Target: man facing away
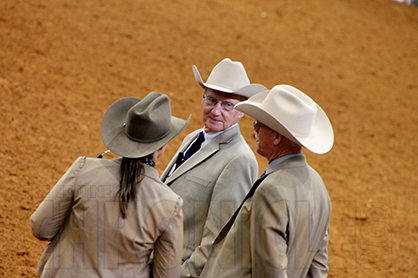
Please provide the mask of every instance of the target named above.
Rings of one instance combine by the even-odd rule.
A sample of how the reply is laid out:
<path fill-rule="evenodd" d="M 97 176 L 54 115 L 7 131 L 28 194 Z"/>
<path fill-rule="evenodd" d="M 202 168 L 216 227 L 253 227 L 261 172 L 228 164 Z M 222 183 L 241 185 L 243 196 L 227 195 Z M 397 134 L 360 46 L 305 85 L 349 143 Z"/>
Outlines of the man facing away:
<path fill-rule="evenodd" d="M 193 70 L 196 81 L 205 89 L 201 101 L 204 127 L 189 134 L 185 138 L 177 152 L 163 173 L 161 178 L 172 190 L 183 198 L 184 225 L 182 277 L 198 277 L 206 261 L 207 256 L 212 247 L 212 243 L 221 228 L 232 215 L 245 196 L 258 175 L 258 166 L 254 154 L 240 133 L 238 122 L 245 114 L 232 108 L 236 105 L 261 91 L 267 90 L 264 86 L 250 83 L 242 63 L 234 62 L 227 58 L 215 66 L 208 78 L 207 83 L 203 82 L 197 68 L 193 65 Z"/>
<path fill-rule="evenodd" d="M 256 133 L 256 151 L 270 162 L 265 173 L 256 181 L 240 206 L 216 238 L 201 277 L 261 277 L 265 278 L 272 277 L 300 278 L 305 277 L 326 277 L 328 273 L 328 231 L 331 209 L 330 199 L 326 188 L 319 174 L 307 164 L 305 157 L 301 151 L 303 147 L 315 153 L 322 154 L 328 152 L 332 147 L 334 139 L 332 127 L 326 114 L 312 99 L 298 89 L 288 85 L 279 85 L 268 91 L 262 92 L 235 106 L 236 109 L 245 113 L 256 119 L 254 126 Z"/>

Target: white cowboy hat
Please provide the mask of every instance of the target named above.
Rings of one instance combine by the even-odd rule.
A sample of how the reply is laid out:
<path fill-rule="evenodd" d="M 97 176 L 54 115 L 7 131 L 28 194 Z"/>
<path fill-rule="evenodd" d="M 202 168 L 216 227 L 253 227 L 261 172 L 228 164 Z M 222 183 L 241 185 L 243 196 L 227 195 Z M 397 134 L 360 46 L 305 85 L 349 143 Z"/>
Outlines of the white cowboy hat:
<path fill-rule="evenodd" d="M 315 153 L 322 154 L 326 153 L 332 148 L 334 140 L 333 130 L 330 122 L 324 111 L 308 96 L 299 90 L 289 85 L 277 85 L 270 90 L 264 91 L 257 94 L 245 101 L 237 104 L 234 108 L 252 117 L 296 143 Z"/>
<path fill-rule="evenodd" d="M 113 103 L 107 110 L 103 119 L 101 132 L 103 141 L 105 145 L 109 150 L 118 155 L 129 158 L 135 158 L 144 157 L 154 152 L 166 144 L 180 133 L 189 123 L 190 117 L 186 120 L 175 117 L 171 115 L 171 105 L 167 96 L 156 92 L 152 92 L 143 99 L 132 97 L 123 98 Z"/>
<path fill-rule="evenodd" d="M 232 62 L 230 58 L 226 58 L 223 60 L 214 67 L 208 78 L 206 83 L 204 83 L 198 70 L 194 64 L 192 68 L 195 78 L 198 84 L 200 84 L 203 88 L 207 88 L 219 91 L 226 93 L 231 93 L 239 95 L 248 98 L 259 92 L 268 89 L 262 85 L 258 84 L 250 84 L 250 81 L 247 76 L 244 66 L 241 62 Z"/>

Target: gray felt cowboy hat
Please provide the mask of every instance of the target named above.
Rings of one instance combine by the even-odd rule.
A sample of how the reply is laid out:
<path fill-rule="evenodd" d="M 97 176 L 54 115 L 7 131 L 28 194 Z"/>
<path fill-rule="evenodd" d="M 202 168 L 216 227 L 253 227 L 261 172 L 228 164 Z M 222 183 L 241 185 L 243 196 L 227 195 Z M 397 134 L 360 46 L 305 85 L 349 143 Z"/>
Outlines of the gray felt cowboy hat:
<path fill-rule="evenodd" d="M 262 85 L 258 84 L 250 84 L 250 80 L 247 76 L 245 69 L 241 62 L 232 62 L 230 58 L 225 58 L 213 68 L 205 84 L 204 83 L 198 70 L 194 64 L 192 68 L 195 78 L 198 84 L 204 88 L 208 88 L 226 93 L 231 93 L 249 98 L 255 94 L 262 91 L 267 90 L 267 88 Z"/>
<path fill-rule="evenodd" d="M 191 116 L 186 120 L 175 117 L 171 115 L 171 107 L 169 99 L 166 95 L 159 93 L 151 92 L 144 98 L 129 97 L 123 98 L 113 103 L 106 112 L 102 122 L 101 134 L 103 142 L 108 149 L 119 156 L 130 158 L 137 158 L 146 156 L 151 154 L 166 144 L 180 133 L 188 124 Z"/>
<path fill-rule="evenodd" d="M 247 114 L 296 143 L 315 153 L 322 154 L 326 153 L 332 148 L 334 141 L 334 136 L 332 126 L 325 112 L 308 96 L 299 90 L 289 85 L 277 85 L 271 89 L 257 94 L 246 101 L 238 103 L 234 108 Z"/>

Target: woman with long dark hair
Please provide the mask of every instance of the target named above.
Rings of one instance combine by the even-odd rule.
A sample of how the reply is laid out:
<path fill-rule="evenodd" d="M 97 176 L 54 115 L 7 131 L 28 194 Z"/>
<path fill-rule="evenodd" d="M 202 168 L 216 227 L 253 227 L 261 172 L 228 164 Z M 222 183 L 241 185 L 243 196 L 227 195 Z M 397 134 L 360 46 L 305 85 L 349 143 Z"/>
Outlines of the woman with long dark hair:
<path fill-rule="evenodd" d="M 37 274 L 43 277 L 178 277 L 180 273 L 183 228 L 182 209 L 182 199 L 160 181 L 158 172 L 154 167 L 156 160 L 164 153 L 166 144 L 183 130 L 190 121 L 171 116 L 171 108 L 168 96 L 152 92 L 143 99 L 131 97 L 121 99 L 112 104 L 106 112 L 102 125 L 102 138 L 105 145 L 110 151 L 120 156 L 115 159 L 108 159 L 79 157 L 54 187 L 32 216 L 30 220 L 33 235 L 41 240 L 51 241 L 38 263 Z"/>

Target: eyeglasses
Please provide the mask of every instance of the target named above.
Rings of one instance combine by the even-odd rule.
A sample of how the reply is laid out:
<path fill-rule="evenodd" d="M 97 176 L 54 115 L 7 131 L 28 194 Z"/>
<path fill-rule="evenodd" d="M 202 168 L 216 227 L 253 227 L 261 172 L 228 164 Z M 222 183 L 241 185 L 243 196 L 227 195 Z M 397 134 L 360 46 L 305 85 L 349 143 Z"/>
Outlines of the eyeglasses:
<path fill-rule="evenodd" d="M 226 101 L 219 101 L 212 97 L 211 96 L 203 95 L 204 102 L 209 106 L 213 107 L 217 105 L 218 101 L 221 105 L 221 108 L 226 111 L 232 111 L 235 105 L 233 103 Z"/>
<path fill-rule="evenodd" d="M 256 121 L 253 122 L 253 126 L 255 131 L 258 132 L 259 132 L 259 131 L 262 125 L 263 126 L 265 125 L 261 123 L 256 120 Z"/>

